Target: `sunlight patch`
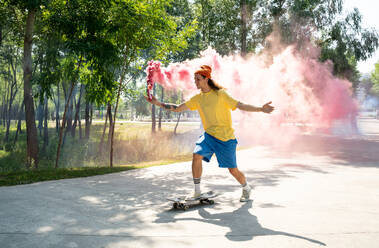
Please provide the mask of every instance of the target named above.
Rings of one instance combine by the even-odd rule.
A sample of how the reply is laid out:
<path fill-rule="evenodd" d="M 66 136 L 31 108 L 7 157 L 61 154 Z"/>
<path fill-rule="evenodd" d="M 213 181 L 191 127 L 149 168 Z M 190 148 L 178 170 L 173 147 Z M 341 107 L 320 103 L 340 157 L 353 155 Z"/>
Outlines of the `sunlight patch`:
<path fill-rule="evenodd" d="M 50 226 L 44 226 L 39 228 L 38 227 L 37 233 L 43 233 L 52 232 L 50 231 L 54 230 L 54 228 Z"/>
<path fill-rule="evenodd" d="M 121 221 L 126 219 L 126 215 L 122 214 L 117 214 L 117 215 L 108 219 L 110 222 L 114 222 Z"/>
<path fill-rule="evenodd" d="M 100 204 L 102 203 L 100 199 L 96 197 L 92 196 L 84 196 L 86 197 L 82 197 L 79 199 L 84 200 L 91 203 L 96 204 Z"/>

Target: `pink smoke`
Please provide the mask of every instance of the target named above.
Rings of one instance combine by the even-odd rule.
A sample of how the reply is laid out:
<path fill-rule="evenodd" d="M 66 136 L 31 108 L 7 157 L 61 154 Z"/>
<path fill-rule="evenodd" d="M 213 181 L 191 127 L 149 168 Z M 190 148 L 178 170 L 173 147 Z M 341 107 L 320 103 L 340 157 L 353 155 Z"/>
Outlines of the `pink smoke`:
<path fill-rule="evenodd" d="M 183 91 L 186 99 L 199 92 L 194 83 L 193 74 L 201 65 L 208 65 L 212 67 L 212 78 L 227 89 L 232 96 L 239 101 L 257 106 L 260 106 L 271 100 L 276 111 L 269 115 L 261 113 L 248 113 L 237 110 L 233 112 L 233 120 L 239 123 L 234 125 L 238 138 L 248 141 L 261 142 L 272 142 L 289 143 L 295 135 L 302 131 L 329 130 L 335 121 L 345 121 L 350 124 L 357 114 L 357 105 L 352 96 L 350 82 L 333 76 L 331 69 L 330 62 L 322 63 L 318 61 L 318 50 L 313 47 L 309 47 L 314 50 L 306 55 L 300 54 L 290 45 L 281 52 L 273 57 L 273 62 L 269 65 L 265 64 L 262 56 L 251 56 L 247 58 L 243 58 L 237 55 L 231 56 L 221 56 L 214 50 L 210 48 L 201 53 L 200 58 L 171 64 L 165 68 L 161 67 L 153 72 L 155 81 L 167 89 L 179 89 Z"/>

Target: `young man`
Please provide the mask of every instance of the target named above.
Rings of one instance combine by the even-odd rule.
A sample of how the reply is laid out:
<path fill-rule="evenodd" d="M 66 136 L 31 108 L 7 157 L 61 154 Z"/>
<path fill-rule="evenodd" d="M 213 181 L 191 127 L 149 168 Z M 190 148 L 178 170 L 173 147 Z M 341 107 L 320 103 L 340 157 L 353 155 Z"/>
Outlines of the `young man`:
<path fill-rule="evenodd" d="M 236 151 L 237 141 L 234 135 L 234 130 L 232 127 L 231 110 L 239 109 L 245 111 L 270 113 L 275 109 L 270 105 L 271 102 L 267 103 L 261 107 L 257 107 L 240 102 L 234 99 L 220 86 L 211 79 L 211 67 L 203 64 L 194 76 L 196 87 L 202 91 L 183 104 L 179 105 L 164 103 L 159 102 L 154 96 L 150 102 L 173 112 L 179 112 L 187 110 L 198 110 L 205 132 L 196 143 L 196 146 L 193 153 L 192 168 L 193 179 L 195 186 L 195 190 L 192 197 L 196 197 L 201 194 L 200 185 L 200 181 L 202 173 L 202 160 L 209 162 L 215 152 L 218 162 L 220 168 L 228 168 L 230 172 L 242 186 L 242 195 L 239 201 L 244 202 L 249 200 L 251 188 L 247 183 L 246 179 L 243 173 L 238 170 L 236 162 Z"/>

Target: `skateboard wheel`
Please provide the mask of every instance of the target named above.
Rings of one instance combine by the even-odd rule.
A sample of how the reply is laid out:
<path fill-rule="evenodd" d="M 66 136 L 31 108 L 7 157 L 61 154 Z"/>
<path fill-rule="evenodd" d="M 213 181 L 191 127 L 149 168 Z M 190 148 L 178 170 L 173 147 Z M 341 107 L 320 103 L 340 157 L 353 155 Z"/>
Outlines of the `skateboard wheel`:
<path fill-rule="evenodd" d="M 208 201 L 210 205 L 213 205 L 214 203 L 214 201 L 212 200 L 210 200 Z"/>
<path fill-rule="evenodd" d="M 184 204 L 183 203 L 179 203 L 178 206 L 178 208 L 183 209 L 184 209 Z"/>
<path fill-rule="evenodd" d="M 178 203 L 174 202 L 176 203 L 173 203 L 173 208 L 176 209 L 178 208 Z"/>
<path fill-rule="evenodd" d="M 183 208 L 183 210 L 188 210 L 189 208 L 189 206 L 188 205 L 184 205 Z"/>

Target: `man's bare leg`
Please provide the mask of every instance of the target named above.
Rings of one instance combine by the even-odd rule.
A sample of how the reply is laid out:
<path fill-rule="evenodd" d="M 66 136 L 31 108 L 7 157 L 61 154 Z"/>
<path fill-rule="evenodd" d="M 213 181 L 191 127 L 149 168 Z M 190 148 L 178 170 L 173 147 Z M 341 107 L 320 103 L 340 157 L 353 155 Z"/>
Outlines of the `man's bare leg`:
<path fill-rule="evenodd" d="M 192 170 L 193 178 L 201 178 L 202 172 L 202 162 L 203 156 L 194 153 L 193 155 L 192 166 Z"/>
<path fill-rule="evenodd" d="M 242 172 L 237 169 L 239 168 L 228 168 L 230 173 L 235 177 L 237 181 L 241 184 L 243 191 L 240 201 L 243 202 L 249 201 L 251 189 L 249 185 L 247 184 L 245 176 Z"/>
<path fill-rule="evenodd" d="M 193 155 L 192 166 L 192 171 L 195 188 L 195 195 L 193 196 L 197 196 L 201 194 L 200 186 L 200 182 L 202 173 L 202 162 L 203 156 L 194 153 Z"/>
<path fill-rule="evenodd" d="M 241 171 L 238 170 L 238 168 L 228 168 L 230 173 L 234 176 L 237 181 L 242 185 L 246 184 L 246 179 L 244 175 Z"/>

